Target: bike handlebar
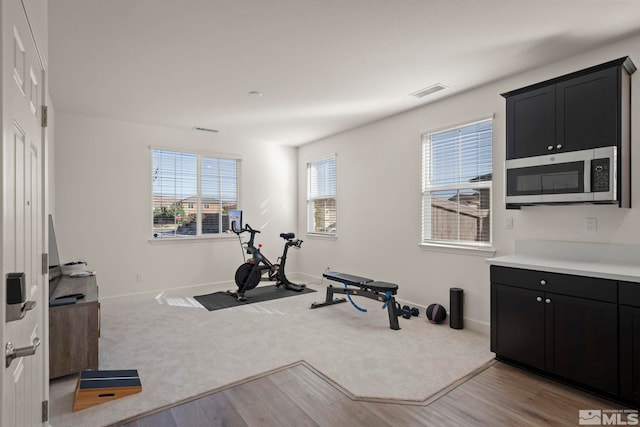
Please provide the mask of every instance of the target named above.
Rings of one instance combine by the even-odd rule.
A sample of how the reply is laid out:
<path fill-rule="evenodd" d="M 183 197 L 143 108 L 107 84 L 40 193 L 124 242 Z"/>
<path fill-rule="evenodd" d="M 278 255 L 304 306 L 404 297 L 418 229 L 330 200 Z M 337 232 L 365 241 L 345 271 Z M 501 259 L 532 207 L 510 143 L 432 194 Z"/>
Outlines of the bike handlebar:
<path fill-rule="evenodd" d="M 247 231 L 253 233 L 261 233 L 261 231 L 253 229 L 249 224 L 245 224 L 244 230 L 242 231 Z"/>

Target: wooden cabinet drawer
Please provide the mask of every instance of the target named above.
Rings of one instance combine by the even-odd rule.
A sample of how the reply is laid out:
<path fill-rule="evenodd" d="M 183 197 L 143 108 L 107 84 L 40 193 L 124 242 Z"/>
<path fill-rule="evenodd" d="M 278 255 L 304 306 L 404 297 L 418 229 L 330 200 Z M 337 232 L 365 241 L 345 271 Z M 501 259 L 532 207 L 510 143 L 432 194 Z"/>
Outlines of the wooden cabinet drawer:
<path fill-rule="evenodd" d="M 492 283 L 497 283 L 529 289 L 603 301 L 617 303 L 618 301 L 618 290 L 617 281 L 597 278 L 571 275 L 541 271 L 491 265 L 490 270 L 490 279 Z"/>

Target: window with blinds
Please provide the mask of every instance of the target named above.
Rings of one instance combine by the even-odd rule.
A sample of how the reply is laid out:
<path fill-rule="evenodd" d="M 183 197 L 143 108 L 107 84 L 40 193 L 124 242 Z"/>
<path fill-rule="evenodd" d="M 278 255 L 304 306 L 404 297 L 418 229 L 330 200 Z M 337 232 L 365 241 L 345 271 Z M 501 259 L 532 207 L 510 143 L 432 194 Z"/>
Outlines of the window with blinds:
<path fill-rule="evenodd" d="M 492 120 L 490 119 L 452 129 L 423 135 L 422 140 L 423 158 L 422 209 L 422 242 L 474 247 L 491 246 L 491 199 L 492 177 Z"/>
<path fill-rule="evenodd" d="M 307 198 L 307 233 L 335 235 L 337 228 L 336 189 L 336 156 L 307 163 L 307 181 L 308 185 Z"/>
<path fill-rule="evenodd" d="M 225 233 L 229 228 L 229 210 L 238 208 L 238 179 L 239 159 L 217 158 L 199 154 L 152 149 L 152 189 L 153 227 L 152 234 L 154 238 L 173 238 L 189 236 L 207 236 Z"/>

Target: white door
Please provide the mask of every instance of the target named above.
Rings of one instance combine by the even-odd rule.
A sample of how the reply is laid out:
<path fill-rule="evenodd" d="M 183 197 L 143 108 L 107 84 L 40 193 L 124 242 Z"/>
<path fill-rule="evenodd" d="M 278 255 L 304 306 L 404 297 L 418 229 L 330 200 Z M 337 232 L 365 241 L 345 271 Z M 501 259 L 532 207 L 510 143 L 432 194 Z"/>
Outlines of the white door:
<path fill-rule="evenodd" d="M 4 281 L 9 273 L 24 273 L 27 301 L 35 302 L 34 308 L 25 312 L 21 320 L 7 321 L 6 294 L 0 297 L 3 354 L 11 347 L 25 351 L 17 354 L 29 353 L 29 348 L 35 348 L 35 353 L 14 358 L 7 367 L 6 353 L 2 361 L 2 426 L 43 426 L 43 401 L 47 399 L 48 389 L 45 349 L 48 345 L 46 318 L 48 314 L 48 292 L 42 265 L 42 255 L 44 251 L 45 216 L 43 190 L 43 130 L 41 124 L 44 70 L 26 14 L 26 9 L 21 0 L 2 0 L 2 94 L 3 98 L 2 125 L 2 191 L 2 238 L 1 277 Z"/>

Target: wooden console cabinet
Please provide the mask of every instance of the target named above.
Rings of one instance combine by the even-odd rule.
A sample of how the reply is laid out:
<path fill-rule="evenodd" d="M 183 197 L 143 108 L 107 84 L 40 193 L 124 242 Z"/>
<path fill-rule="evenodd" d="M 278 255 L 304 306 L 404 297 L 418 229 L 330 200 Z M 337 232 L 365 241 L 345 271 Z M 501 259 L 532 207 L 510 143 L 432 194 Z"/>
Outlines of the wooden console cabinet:
<path fill-rule="evenodd" d="M 51 300 L 73 294 L 83 294 L 85 298 L 80 298 L 73 304 L 49 306 L 49 378 L 55 378 L 71 374 L 75 374 L 87 369 L 98 369 L 98 348 L 100 309 L 96 276 L 77 277 L 61 276 L 50 296 Z"/>

